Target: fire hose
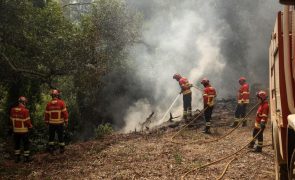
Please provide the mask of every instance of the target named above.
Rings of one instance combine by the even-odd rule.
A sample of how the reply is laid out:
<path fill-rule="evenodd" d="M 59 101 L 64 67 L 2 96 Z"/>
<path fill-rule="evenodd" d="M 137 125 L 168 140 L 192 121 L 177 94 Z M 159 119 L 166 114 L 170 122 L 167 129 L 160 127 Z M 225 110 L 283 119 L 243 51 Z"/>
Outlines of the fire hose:
<path fill-rule="evenodd" d="M 200 144 L 204 144 L 218 141 L 228 136 L 232 133 L 240 126 L 243 121 L 245 121 L 245 120 L 251 113 L 260 103 L 260 102 L 256 104 L 255 104 L 246 115 L 237 125 L 236 127 L 231 130 L 227 133 L 220 137 L 219 138 L 207 141 L 206 141 Z"/>
<path fill-rule="evenodd" d="M 236 156 L 228 162 L 224 169 L 222 173 L 216 180 L 221 180 L 226 173 L 227 170 L 229 166 L 232 162 L 233 161 L 237 159 L 239 157 L 237 156 Z M 269 145 L 264 145 L 261 147 L 265 147 L 272 146 L 272 144 L 267 144 Z M 243 154 L 245 153 L 243 153 L 238 156 L 241 156 Z M 247 152 L 249 152 L 248 150 Z"/>
<path fill-rule="evenodd" d="M 184 126 L 176 133 L 171 137 L 171 142 L 172 140 L 172 139 L 178 135 L 180 133 L 187 127 L 191 124 L 202 115 L 209 106 L 208 106 L 201 111 L 200 112 L 198 115 L 187 124 Z"/>
<path fill-rule="evenodd" d="M 237 156 L 236 156 L 230 160 L 227 164 L 222 173 L 217 179 L 217 180 L 221 180 L 225 174 L 231 162 L 235 160 L 236 158 L 237 160 Z"/>
<path fill-rule="evenodd" d="M 190 173 L 203 168 L 208 167 L 221 161 L 229 158 L 237 154 L 248 146 L 252 141 L 256 139 L 256 138 L 260 133 L 262 130 L 260 129 L 258 133 L 245 145 L 241 148 L 233 153 L 225 157 L 219 159 L 210 163 L 208 163 L 204 165 L 198 167 L 190 170 L 185 173 L 181 178 L 183 180 L 185 177 L 186 176 Z"/>
<path fill-rule="evenodd" d="M 254 105 L 246 115 L 237 125 L 237 126 L 224 135 L 219 138 L 203 142 L 199 143 L 201 144 L 205 144 L 218 141 L 222 139 L 223 139 L 228 136 L 236 130 L 240 125 L 251 113 L 259 104 L 260 103 L 258 103 Z M 193 119 L 190 123 L 185 126 L 180 130 L 172 137 L 170 141 L 177 144 L 183 144 L 183 145 L 186 143 L 181 143 L 172 141 L 172 139 L 182 131 L 196 119 L 206 110 L 206 109 L 207 108 L 203 109 L 197 117 Z M 189 144 L 195 143 L 196 142 L 193 142 Z M 199 142 L 199 141 L 200 140 L 196 141 Z"/>

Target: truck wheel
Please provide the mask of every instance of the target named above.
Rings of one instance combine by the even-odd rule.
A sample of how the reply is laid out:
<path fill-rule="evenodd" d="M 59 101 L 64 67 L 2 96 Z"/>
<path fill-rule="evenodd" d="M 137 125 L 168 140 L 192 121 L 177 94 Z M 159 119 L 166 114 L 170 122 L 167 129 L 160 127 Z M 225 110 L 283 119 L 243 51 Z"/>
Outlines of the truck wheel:
<path fill-rule="evenodd" d="M 276 176 L 276 180 L 288 180 L 288 177 L 287 164 L 279 164 L 276 158 L 275 159 L 275 166 Z"/>
<path fill-rule="evenodd" d="M 290 162 L 289 175 L 289 179 L 295 179 L 295 151 L 294 149 L 290 160 Z"/>
<path fill-rule="evenodd" d="M 278 139 L 278 135 L 276 130 L 277 128 L 276 124 L 274 122 L 273 127 L 273 137 L 272 137 L 274 149 L 275 157 L 274 156 L 275 166 L 275 170 L 276 180 L 288 180 L 288 170 L 286 162 L 285 164 L 281 157 L 280 154 Z"/>

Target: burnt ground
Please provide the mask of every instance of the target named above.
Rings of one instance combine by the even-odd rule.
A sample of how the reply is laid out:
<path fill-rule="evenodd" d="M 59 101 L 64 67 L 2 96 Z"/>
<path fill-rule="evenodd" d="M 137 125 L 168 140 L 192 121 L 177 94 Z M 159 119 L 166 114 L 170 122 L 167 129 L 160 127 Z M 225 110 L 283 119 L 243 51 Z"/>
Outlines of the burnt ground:
<path fill-rule="evenodd" d="M 248 127 L 240 127 L 226 138 L 219 141 L 205 144 L 203 142 L 219 137 L 230 130 L 228 125 L 232 118 L 231 113 L 220 108 L 216 110 L 213 122 L 212 135 L 207 135 L 200 133 L 203 127 L 202 123 L 195 126 L 190 127 L 174 139 L 174 142 L 169 141 L 174 134 L 179 130 L 180 126 L 172 128 L 164 128 L 164 130 L 154 130 L 150 132 L 125 134 L 114 134 L 99 140 L 84 142 L 68 145 L 64 155 L 57 154 L 52 156 L 46 153 L 35 154 L 33 162 L 26 164 L 21 163 L 16 164 L 11 160 L 6 160 L 1 162 L 0 171 L 0 179 L 180 179 L 189 170 L 214 161 L 230 154 L 241 148 L 251 140 L 253 121 L 249 121 Z M 263 147 L 263 153 L 255 153 L 246 148 L 240 154 L 230 165 L 223 179 L 275 179 L 274 173 L 273 150 L 271 146 Z M 232 158 L 229 158 L 225 160 L 213 165 L 193 172 L 187 175 L 184 179 L 216 179 L 221 175 L 226 165 Z M 267 145 L 271 144 L 271 135 L 270 126 L 269 124 L 264 134 L 264 144 Z"/>

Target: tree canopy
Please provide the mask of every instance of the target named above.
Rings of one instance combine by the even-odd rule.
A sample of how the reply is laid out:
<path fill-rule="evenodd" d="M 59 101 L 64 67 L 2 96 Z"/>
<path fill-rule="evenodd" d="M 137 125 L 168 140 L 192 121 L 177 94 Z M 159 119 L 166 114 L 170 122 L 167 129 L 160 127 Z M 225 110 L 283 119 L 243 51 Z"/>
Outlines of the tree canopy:
<path fill-rule="evenodd" d="M 131 64 L 128 55 L 128 48 L 137 41 L 140 35 L 141 18 L 139 14 L 130 11 L 124 2 L 120 0 L 98 0 L 91 4 L 87 4 L 82 10 L 71 9 L 72 5 L 67 7 L 61 2 L 49 1 L 11 0 L 1 0 L 0 15 L 0 68 L 0 91 L 6 96 L 1 96 L 0 108 L 5 109 L 1 121 L 4 125 L 8 118 L 8 110 L 13 106 L 20 95 L 26 95 L 29 100 L 29 107 L 32 112 L 33 122 L 42 121 L 43 114 L 36 111 L 42 111 L 42 107 L 48 98 L 49 89 L 55 88 L 60 89 L 64 98 L 68 104 L 70 111 L 70 117 L 73 121 L 72 128 L 78 132 L 85 122 L 96 125 L 102 122 L 111 121 L 112 117 L 108 114 L 96 114 L 99 106 L 107 109 L 108 104 L 100 104 L 109 101 L 109 96 L 102 96 L 103 88 L 113 83 L 110 77 L 119 77 L 126 73 L 127 66 Z M 114 88 L 124 88 L 125 84 L 119 84 Z M 70 14 L 80 14 L 79 18 Z"/>

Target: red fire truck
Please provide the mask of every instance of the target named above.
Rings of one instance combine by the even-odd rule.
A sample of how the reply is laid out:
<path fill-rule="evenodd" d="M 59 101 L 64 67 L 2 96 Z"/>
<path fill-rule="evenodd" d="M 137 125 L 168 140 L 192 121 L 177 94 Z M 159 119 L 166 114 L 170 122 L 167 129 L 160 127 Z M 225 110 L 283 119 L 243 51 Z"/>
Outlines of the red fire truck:
<path fill-rule="evenodd" d="M 284 180 L 289 179 L 295 179 L 295 101 L 295 7 L 295 0 L 280 0 L 280 3 L 284 5 L 283 11 L 278 12 L 276 21 L 273 32 L 271 36 L 271 39 L 269 51 L 269 86 L 270 112 L 272 124 L 273 144 L 275 155 L 275 163 L 276 179 Z"/>

